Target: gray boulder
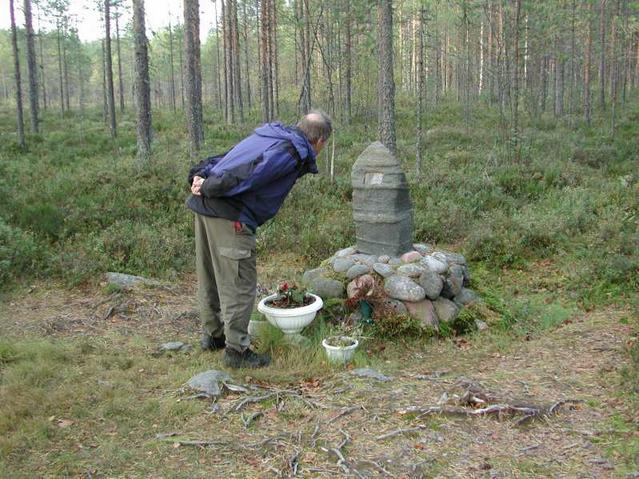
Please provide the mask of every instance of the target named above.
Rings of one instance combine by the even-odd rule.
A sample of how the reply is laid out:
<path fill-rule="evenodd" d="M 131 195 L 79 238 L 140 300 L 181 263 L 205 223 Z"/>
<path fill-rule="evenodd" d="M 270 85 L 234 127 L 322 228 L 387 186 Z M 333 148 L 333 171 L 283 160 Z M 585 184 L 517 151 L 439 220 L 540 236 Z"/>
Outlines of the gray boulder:
<path fill-rule="evenodd" d="M 428 254 L 432 252 L 433 251 L 432 247 L 426 244 L 420 243 L 416 243 L 414 244 L 413 245 L 413 249 L 418 252 L 423 256 Z"/>
<path fill-rule="evenodd" d="M 453 297 L 457 296 L 460 293 L 463 286 L 464 276 L 463 271 L 463 267 L 454 263 L 449 269 L 449 275 L 447 279 L 447 283 L 449 286 Z"/>
<path fill-rule="evenodd" d="M 350 257 L 358 263 L 366 265 L 371 266 L 377 261 L 377 256 L 368 254 L 358 253 L 359 254 L 354 254 Z"/>
<path fill-rule="evenodd" d="M 383 307 L 394 314 L 399 316 L 408 314 L 408 310 L 405 304 L 401 301 L 391 298 L 387 298 L 382 303 Z"/>
<path fill-rule="evenodd" d="M 366 274 L 370 272 L 370 266 L 363 264 L 355 264 L 349 268 L 346 273 L 347 279 L 351 280 L 359 276 Z"/>
<path fill-rule="evenodd" d="M 397 266 L 403 264 L 403 263 L 400 258 L 396 257 L 391 257 L 388 262 L 389 265 L 393 266 Z"/>
<path fill-rule="evenodd" d="M 321 276 L 320 276 L 313 279 L 308 288 L 323 299 L 336 298 L 340 298 L 344 297 L 345 290 L 343 282 Z"/>
<path fill-rule="evenodd" d="M 460 293 L 454 298 L 454 302 L 460 306 L 465 306 L 474 303 L 480 302 L 481 298 L 476 292 L 470 289 L 466 288 L 462 288 Z"/>
<path fill-rule="evenodd" d="M 387 263 L 390 261 L 391 257 L 388 255 L 382 255 L 378 257 L 378 262 L 381 263 Z"/>
<path fill-rule="evenodd" d="M 448 270 L 448 266 L 446 262 L 443 262 L 439 259 L 438 259 L 431 255 L 429 255 L 422 258 L 421 263 L 433 271 L 439 274 L 444 274 Z"/>
<path fill-rule="evenodd" d="M 449 322 L 455 319 L 459 313 L 459 309 L 457 305 L 453 302 L 443 297 L 440 297 L 432 303 L 438 318 L 442 322 Z"/>
<path fill-rule="evenodd" d="M 383 263 L 374 263 L 373 266 L 373 270 L 380 275 L 385 278 L 394 274 L 394 270 L 390 265 Z"/>
<path fill-rule="evenodd" d="M 333 261 L 332 266 L 335 271 L 339 273 L 344 273 L 356 263 L 351 257 L 338 257 Z"/>
<path fill-rule="evenodd" d="M 312 281 L 314 279 L 322 275 L 327 272 L 326 268 L 320 267 L 313 269 L 307 271 L 303 274 L 302 281 L 303 284 L 308 286 Z"/>
<path fill-rule="evenodd" d="M 438 330 L 439 326 L 439 320 L 435 311 L 434 306 L 432 301 L 427 299 L 417 302 L 406 302 L 404 303 L 410 315 L 421 322 L 422 326 L 428 329 L 433 329 Z"/>
<path fill-rule="evenodd" d="M 427 269 L 419 276 L 418 283 L 424 290 L 427 298 L 434 300 L 440 296 L 444 283 L 440 275 L 429 269 Z"/>
<path fill-rule="evenodd" d="M 425 270 L 425 268 L 417 264 L 413 263 L 408 263 L 410 264 L 405 264 L 398 267 L 397 272 L 399 274 L 413 278 L 419 277 Z"/>
<path fill-rule="evenodd" d="M 403 263 L 410 263 L 418 261 L 422 259 L 422 256 L 419 252 L 415 251 L 411 251 L 404 253 L 400 258 Z"/>
<path fill-rule="evenodd" d="M 462 254 L 449 252 L 443 252 L 441 253 L 448 263 L 451 264 L 466 265 L 467 263 L 465 258 Z"/>
<path fill-rule="evenodd" d="M 425 297 L 425 293 L 422 287 L 409 278 L 404 276 L 394 275 L 385 279 L 384 288 L 388 295 L 392 298 L 404 301 L 422 301 Z"/>
<path fill-rule="evenodd" d="M 357 251 L 355 247 L 347 247 L 336 252 L 334 256 L 337 257 L 344 257 L 349 256 L 356 253 Z"/>

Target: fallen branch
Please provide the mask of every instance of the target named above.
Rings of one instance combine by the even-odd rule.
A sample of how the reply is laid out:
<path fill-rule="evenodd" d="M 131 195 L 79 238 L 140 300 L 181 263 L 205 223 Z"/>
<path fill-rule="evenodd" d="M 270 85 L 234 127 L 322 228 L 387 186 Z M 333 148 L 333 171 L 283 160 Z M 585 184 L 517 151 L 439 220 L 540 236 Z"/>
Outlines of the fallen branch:
<path fill-rule="evenodd" d="M 326 424 L 330 424 L 338 419 L 355 411 L 363 409 L 362 406 L 357 405 L 359 406 L 355 406 L 344 408 L 343 408 L 341 412 L 327 421 Z"/>
<path fill-rule="evenodd" d="M 174 447 L 187 446 L 203 447 L 220 446 L 225 446 L 226 444 L 219 441 L 209 440 L 174 440 L 170 441 L 174 444 Z"/>
<path fill-rule="evenodd" d="M 417 432 L 422 430 L 427 427 L 424 425 L 417 425 L 419 426 L 408 428 L 402 428 L 394 430 L 376 437 L 376 440 L 382 440 L 399 435 L 408 433 Z"/>

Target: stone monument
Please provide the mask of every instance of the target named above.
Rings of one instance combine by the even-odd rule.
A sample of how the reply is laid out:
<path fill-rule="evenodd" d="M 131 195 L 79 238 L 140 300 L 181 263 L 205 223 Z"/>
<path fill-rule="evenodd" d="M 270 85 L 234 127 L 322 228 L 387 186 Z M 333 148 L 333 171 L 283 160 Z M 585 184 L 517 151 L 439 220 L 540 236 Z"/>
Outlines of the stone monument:
<path fill-rule="evenodd" d="M 353 189 L 353 216 L 356 226 L 356 247 L 359 252 L 378 256 L 383 255 L 398 256 L 412 249 L 412 235 L 413 231 L 412 208 L 406 177 L 397 158 L 380 142 L 374 142 L 365 149 L 357 159 L 352 168 L 351 177 Z"/>

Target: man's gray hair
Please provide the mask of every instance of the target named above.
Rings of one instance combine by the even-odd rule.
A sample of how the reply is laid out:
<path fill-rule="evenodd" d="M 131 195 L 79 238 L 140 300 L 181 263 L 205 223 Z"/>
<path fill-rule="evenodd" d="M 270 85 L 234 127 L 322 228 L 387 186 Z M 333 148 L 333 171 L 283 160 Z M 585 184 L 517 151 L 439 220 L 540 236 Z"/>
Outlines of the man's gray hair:
<path fill-rule="evenodd" d="M 304 133 L 310 143 L 313 144 L 320 140 L 326 141 L 330 136 L 332 132 L 332 125 L 330 117 L 324 112 L 318 109 L 314 109 L 310 111 L 299 120 L 296 126 Z"/>

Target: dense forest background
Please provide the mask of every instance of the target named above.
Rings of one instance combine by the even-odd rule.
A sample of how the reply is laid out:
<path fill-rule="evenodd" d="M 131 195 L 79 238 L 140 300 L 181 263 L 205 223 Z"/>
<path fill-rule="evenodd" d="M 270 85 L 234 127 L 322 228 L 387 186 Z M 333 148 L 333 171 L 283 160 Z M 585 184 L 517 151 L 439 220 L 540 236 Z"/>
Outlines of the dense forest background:
<path fill-rule="evenodd" d="M 330 251 L 354 242 L 350 210 L 350 165 L 368 143 L 378 138 L 397 153 L 408 173 L 415 209 L 415 239 L 452 245 L 491 268 L 553 257 L 564 265 L 579 298 L 601 297 L 637 280 L 636 88 L 639 82 L 639 4 L 628 0 L 504 1 L 313 1 L 215 1 L 215 25 L 201 41 L 198 1 L 184 0 L 182 11 L 169 12 L 166 26 L 154 31 L 146 29 L 143 0 L 86 3 L 103 27 L 99 41 L 80 41 L 68 1 L 25 1 L 7 5 L 15 12 L 15 30 L 0 32 L 0 103 L 2 107 L 2 177 L 0 208 L 4 283 L 35 276 L 61 278 L 75 284 L 107 269 L 171 277 L 191 268 L 192 224 L 182 204 L 187 192 L 183 179 L 190 163 L 227 148 L 261 122 L 277 119 L 290 123 L 314 105 L 333 116 L 337 133 L 321 158 L 322 175 L 304 179 L 278 217 L 259 231 L 261 253 L 296 251 L 304 265 L 323 260 Z"/>
<path fill-rule="evenodd" d="M 519 113 L 537 117 L 546 112 L 591 121 L 593 110 L 609 113 L 610 127 L 614 129 L 616 115 L 639 80 L 639 27 L 637 23 L 637 3 L 626 0 L 603 0 L 535 2 L 525 1 L 452 1 L 446 2 L 406 0 L 393 2 L 393 13 L 368 2 L 352 0 L 246 1 L 238 0 L 214 2 L 217 25 L 200 44 L 198 2 L 184 1 L 184 12 L 167 13 L 168 25 L 148 33 L 151 104 L 153 109 L 184 109 L 193 54 L 199 58 L 194 68 L 201 71 L 201 98 L 205 109 L 222 115 L 231 124 L 281 117 L 291 118 L 316 103 L 345 125 L 355 118 L 377 117 L 377 76 L 383 51 L 377 47 L 378 24 L 382 25 L 384 16 L 392 15 L 392 63 L 396 93 L 402 106 L 414 104 L 421 94 L 426 108 L 450 97 L 462 105 L 467 121 L 477 104 L 495 105 L 515 129 Z M 120 1 L 88 3 L 110 35 L 99 41 L 83 42 L 77 36 L 77 18 L 68 14 L 69 0 L 36 1 L 30 9 L 37 28 L 31 36 L 35 58 L 31 59 L 23 22 L 16 26 L 21 78 L 28 79 L 28 61 L 34 61 L 38 106 L 42 112 L 79 113 L 92 106 L 103 106 L 105 122 L 109 113 L 111 82 L 118 114 L 135 105 L 135 31 L 131 3 Z M 0 44 L 1 100 L 6 107 L 15 103 L 14 63 L 10 31 L 3 31 Z M 191 37 L 198 51 L 188 51 Z"/>

